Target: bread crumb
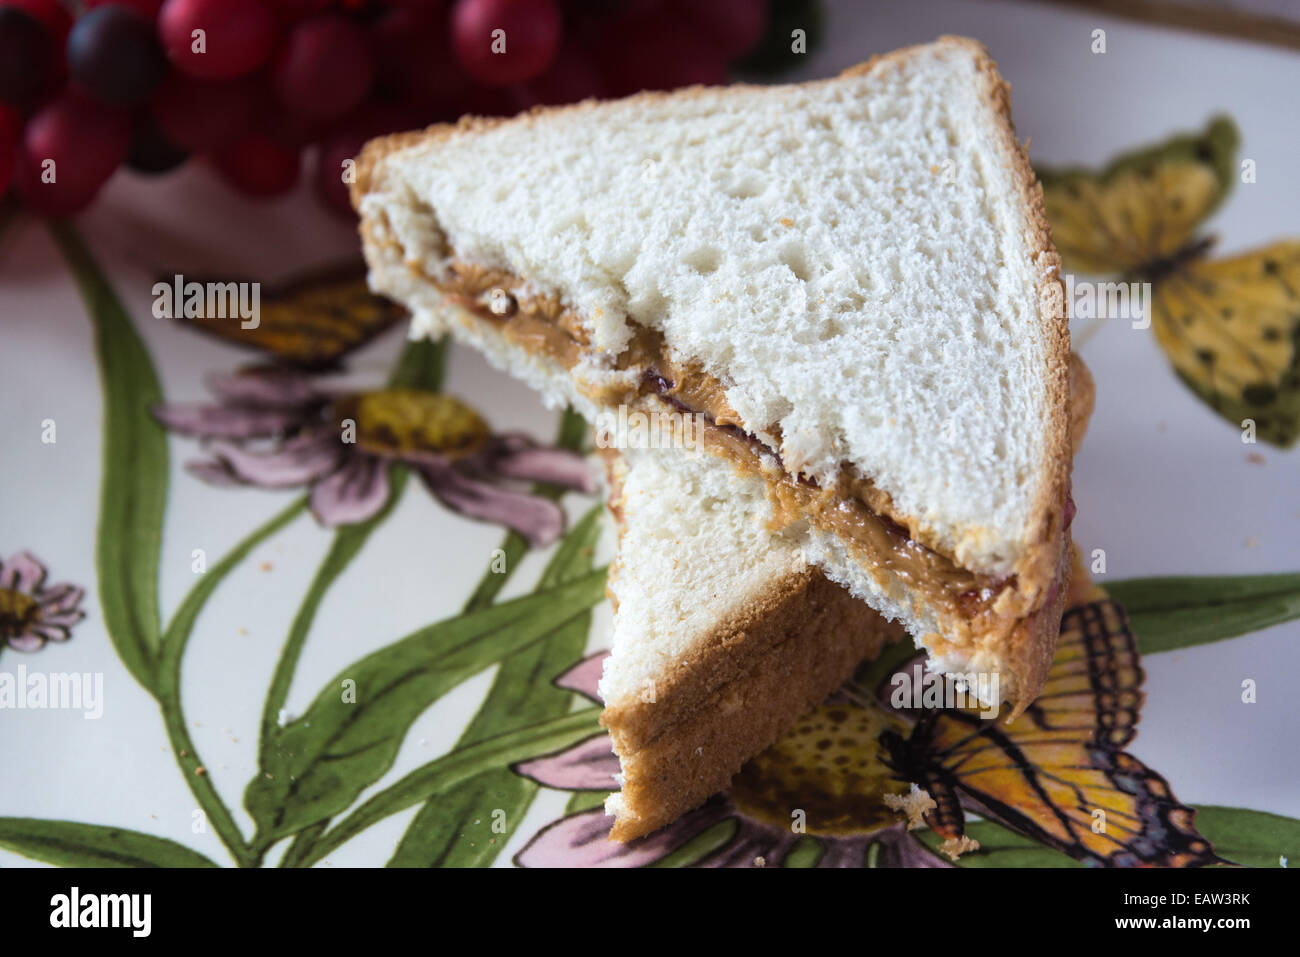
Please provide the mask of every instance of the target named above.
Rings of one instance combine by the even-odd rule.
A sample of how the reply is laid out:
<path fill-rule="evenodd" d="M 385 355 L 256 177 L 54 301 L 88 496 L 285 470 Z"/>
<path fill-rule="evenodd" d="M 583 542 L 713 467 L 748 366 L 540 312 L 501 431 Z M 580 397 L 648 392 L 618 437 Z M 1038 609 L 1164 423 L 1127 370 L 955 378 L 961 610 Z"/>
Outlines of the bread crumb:
<path fill-rule="evenodd" d="M 959 837 L 946 840 L 939 847 L 939 851 L 955 863 L 963 853 L 978 851 L 980 847 L 978 841 L 964 834 Z"/>
<path fill-rule="evenodd" d="M 206 774 L 206 768 L 203 766 L 198 766 L 195 770 L 196 776 L 202 776 Z"/>
<path fill-rule="evenodd" d="M 779 221 L 781 225 L 788 227 L 792 227 L 794 225 L 793 220 L 787 217 L 782 217 Z"/>
<path fill-rule="evenodd" d="M 753 863 L 755 867 L 761 868 L 766 866 L 766 862 L 764 856 L 756 856 Z"/>
<path fill-rule="evenodd" d="M 885 805 L 892 810 L 906 814 L 908 818 L 907 830 L 913 830 L 924 825 L 924 814 L 930 810 L 936 808 L 937 804 L 931 796 L 913 782 L 910 792 L 906 795 L 884 794 L 883 798 Z"/>

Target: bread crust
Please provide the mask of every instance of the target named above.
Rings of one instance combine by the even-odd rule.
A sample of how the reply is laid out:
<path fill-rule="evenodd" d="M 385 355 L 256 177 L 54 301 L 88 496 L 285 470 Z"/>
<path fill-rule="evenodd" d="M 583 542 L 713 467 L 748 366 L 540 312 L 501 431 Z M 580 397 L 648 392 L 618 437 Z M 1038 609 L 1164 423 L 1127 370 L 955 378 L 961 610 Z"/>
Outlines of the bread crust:
<path fill-rule="evenodd" d="M 817 573 L 810 573 L 798 588 L 787 593 L 751 631 L 726 635 L 730 652 L 748 643 L 766 646 L 748 670 L 703 697 L 688 701 L 682 691 L 681 719 L 634 750 L 617 748 L 625 777 L 611 839 L 626 841 L 648 834 L 725 789 L 744 763 L 773 743 L 850 677 L 861 661 L 875 657 L 902 633 L 845 590 Z M 614 736 L 628 737 L 636 731 L 637 712 L 608 708 L 601 718 Z M 661 695 L 661 706 L 671 698 Z"/>
<path fill-rule="evenodd" d="M 608 730 L 624 776 L 611 838 L 623 842 L 653 832 L 725 788 L 746 761 L 762 751 L 843 683 L 864 658 L 875 658 L 887 643 L 902 639 L 905 632 L 812 568 L 773 581 L 758 600 L 720 622 L 698 644 L 696 653 L 672 663 L 670 670 L 655 684 L 653 702 L 638 697 L 607 703 L 600 720 Z M 602 450 L 607 477 L 609 506 L 622 541 L 627 461 L 614 450 Z M 612 599 L 619 565 L 616 557 L 606 588 Z"/>
<path fill-rule="evenodd" d="M 1009 89 L 983 45 L 965 37 L 943 36 L 933 45 L 969 50 L 975 62 L 982 96 L 998 119 L 996 151 L 1011 175 L 1023 214 L 1022 235 L 1037 270 L 1043 358 L 1042 374 L 1047 398 L 1044 450 L 1039 470 L 1038 488 L 1020 543 L 1020 554 L 1013 568 L 1017 588 L 1007 594 L 1006 610 L 1018 620 L 997 639 L 996 657 L 1007 674 L 1003 683 L 1017 715 L 1036 697 L 1045 682 L 1059 631 L 1059 616 L 1050 613 L 1068 589 L 1066 513 L 1072 459 L 1069 362 L 1070 343 L 1057 257 L 1044 211 L 1042 192 L 1011 121 Z M 364 196 L 382 186 L 386 157 L 415 146 L 431 145 L 457 136 L 479 133 L 507 124 L 527 125 L 550 116 L 592 110 L 598 100 L 558 107 L 538 107 L 512 118 L 465 117 L 455 123 L 436 124 L 424 130 L 385 136 L 368 143 L 359 157 L 351 193 L 353 204 L 360 210 Z M 879 55 L 830 79 L 810 82 L 815 85 L 870 72 L 915 55 L 919 45 Z M 707 88 L 693 87 L 678 91 L 641 93 L 620 102 L 630 104 L 698 96 Z M 369 259 L 381 254 L 370 217 L 364 215 L 360 229 Z M 957 546 L 976 544 L 988 530 L 970 529 Z M 913 516 L 891 516 L 910 529 L 922 526 Z M 956 658 L 974 649 L 952 646 Z M 724 90 L 755 89 L 740 83 Z"/>

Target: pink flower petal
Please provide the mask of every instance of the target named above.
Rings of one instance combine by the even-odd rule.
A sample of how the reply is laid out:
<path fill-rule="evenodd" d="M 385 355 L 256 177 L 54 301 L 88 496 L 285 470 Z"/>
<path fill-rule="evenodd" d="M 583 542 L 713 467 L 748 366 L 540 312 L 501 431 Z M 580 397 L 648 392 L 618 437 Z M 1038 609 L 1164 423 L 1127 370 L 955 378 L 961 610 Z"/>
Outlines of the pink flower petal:
<path fill-rule="evenodd" d="M 205 377 L 206 384 L 224 403 L 287 410 L 300 409 L 304 406 L 329 400 L 328 394 L 317 387 L 308 373 L 280 367 L 264 367 L 225 373 L 213 373 Z"/>
<path fill-rule="evenodd" d="M 611 791 L 619 789 L 615 777 L 620 771 L 619 761 L 613 752 L 608 733 L 599 733 L 575 745 L 554 754 L 522 762 L 514 766 L 515 772 L 544 786 L 562 790 L 579 791 L 594 790 Z"/>
<path fill-rule="evenodd" d="M 515 864 L 524 867 L 638 867 L 661 860 L 710 826 L 736 813 L 729 802 L 716 798 L 653 834 L 629 843 L 620 843 L 609 840 L 611 820 L 600 807 L 560 819 L 539 831 L 515 857 Z"/>
<path fill-rule="evenodd" d="M 268 452 L 251 452 L 232 442 L 222 441 L 212 442 L 211 452 L 240 480 L 263 488 L 280 488 L 297 486 L 314 482 L 336 469 L 344 455 L 344 449 L 340 441 L 329 432 L 303 434 Z"/>
<path fill-rule="evenodd" d="M 40 619 L 42 623 L 49 625 L 69 627 L 84 619 L 86 613 L 78 609 L 65 612 L 47 613 L 42 611 L 40 615 Z"/>
<path fill-rule="evenodd" d="M 45 639 L 38 635 L 30 633 L 7 639 L 7 643 L 10 648 L 22 652 L 34 652 L 39 650 L 45 645 Z"/>
<path fill-rule="evenodd" d="M 84 595 L 84 591 L 81 587 L 66 583 L 60 583 L 41 590 L 37 596 L 42 608 L 42 618 L 48 620 L 48 615 L 72 611 L 78 606 Z"/>
<path fill-rule="evenodd" d="M 247 439 L 279 435 L 302 422 L 303 414 L 288 410 L 217 405 L 189 404 L 156 406 L 152 411 L 155 418 L 168 430 L 184 435 L 202 438 Z"/>
<path fill-rule="evenodd" d="M 219 460 L 191 460 L 185 464 L 186 471 L 208 484 L 218 487 L 243 487 L 248 484 L 237 477 L 225 463 Z"/>
<path fill-rule="evenodd" d="M 23 551 L 14 555 L 6 562 L 0 564 L 0 587 L 31 595 L 39 589 L 45 579 L 46 569 L 30 552 Z"/>
<path fill-rule="evenodd" d="M 554 684 L 560 688 L 577 692 L 598 703 L 603 703 L 599 696 L 598 685 L 603 672 L 604 661 L 609 655 L 609 651 L 605 650 L 591 655 L 578 663 L 555 679 Z"/>
<path fill-rule="evenodd" d="M 427 463 L 420 466 L 420 471 L 430 491 L 448 507 L 468 517 L 506 526 L 524 536 L 535 549 L 554 543 L 564 529 L 564 515 L 558 505 L 546 499 L 525 493 L 501 489 L 486 482 L 462 475 L 450 467 Z"/>
<path fill-rule="evenodd" d="M 512 444 L 501 444 L 487 454 L 488 462 L 486 466 L 492 474 L 508 478 L 548 483 L 579 491 L 590 493 L 597 487 L 596 477 L 587 458 L 569 450 L 541 447 L 529 443 L 520 447 L 512 447 Z"/>
<path fill-rule="evenodd" d="M 388 464 L 373 457 L 355 453 L 340 469 L 317 482 L 312 489 L 310 506 L 313 513 L 322 524 L 331 527 L 365 521 L 373 517 L 383 508 L 389 497 Z"/>
<path fill-rule="evenodd" d="M 62 642 L 68 640 L 71 634 L 70 628 L 40 621 L 31 625 L 28 629 L 28 634 L 39 638 L 43 642 L 49 641 Z"/>

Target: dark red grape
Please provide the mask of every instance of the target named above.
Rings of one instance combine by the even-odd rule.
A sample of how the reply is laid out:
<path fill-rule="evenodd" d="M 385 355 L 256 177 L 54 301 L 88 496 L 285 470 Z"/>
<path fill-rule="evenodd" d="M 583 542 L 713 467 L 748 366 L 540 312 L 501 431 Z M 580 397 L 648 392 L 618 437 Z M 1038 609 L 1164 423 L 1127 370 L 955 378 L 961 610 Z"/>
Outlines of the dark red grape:
<path fill-rule="evenodd" d="M 239 140 L 212 153 L 213 163 L 228 182 L 247 195 L 255 197 L 269 197 L 281 195 L 292 190 L 298 179 L 300 170 L 300 153 L 288 148 L 260 133 L 251 133 Z"/>
<path fill-rule="evenodd" d="M 164 173 L 180 166 L 188 157 L 188 152 L 175 145 L 162 133 L 153 117 L 146 114 L 137 119 L 134 127 L 126 161 L 128 168 L 149 175 Z"/>
<path fill-rule="evenodd" d="M 68 71 L 72 80 L 93 97 L 113 105 L 129 105 L 144 99 L 157 85 L 166 73 L 166 62 L 152 23 L 133 10 L 117 5 L 105 5 L 89 11 L 77 20 L 69 34 L 66 47 Z"/>
<path fill-rule="evenodd" d="M 47 89 L 56 73 L 56 57 L 54 43 L 48 31 L 41 22 L 24 11 L 11 7 L 0 7 L 0 100 L 18 106 L 24 105 L 34 100 Z"/>
<path fill-rule="evenodd" d="M 385 5 L 391 8 L 426 12 L 444 15 L 451 0 L 386 0 Z"/>
<path fill-rule="evenodd" d="M 575 102 L 588 98 L 604 96 L 606 91 L 605 83 L 589 56 L 575 41 L 566 41 L 549 69 L 540 76 L 526 84 L 511 88 L 515 106 L 520 110 L 539 105 L 555 105 Z"/>
<path fill-rule="evenodd" d="M 252 126 L 258 98 L 264 96 L 261 86 L 252 78 L 223 81 L 205 81 L 174 73 L 164 83 L 152 99 L 151 111 L 162 134 L 179 147 L 190 152 L 206 152 L 243 136 Z"/>
<path fill-rule="evenodd" d="M 0 197 L 4 194 L 12 180 L 16 155 L 22 135 L 22 120 L 20 114 L 10 107 L 0 104 Z"/>
<path fill-rule="evenodd" d="M 158 17 L 158 29 L 167 56 L 177 69 L 192 76 L 207 79 L 228 79 L 248 75 L 269 59 L 276 38 L 277 26 L 274 14 L 262 0 L 165 0 Z M 198 37 L 194 36 L 195 31 L 202 31 Z"/>
<path fill-rule="evenodd" d="M 0 7 L 7 7 L 21 10 L 41 23 L 48 32 L 60 54 L 73 23 L 73 17 L 66 5 L 59 0 L 0 0 Z"/>
<path fill-rule="evenodd" d="M 716 47 L 698 35 L 683 31 L 679 20 L 663 14 L 622 18 L 606 26 L 590 46 L 611 95 L 620 96 L 643 90 L 666 90 L 693 84 L 719 85 L 727 82 L 726 64 Z"/>
<path fill-rule="evenodd" d="M 398 8 L 387 11 L 369 26 L 370 42 L 376 69 L 376 84 L 383 91 L 391 95 L 423 103 L 448 103 L 467 90 L 471 82 L 460 69 L 451 50 L 449 20 L 438 11 Z"/>
<path fill-rule="evenodd" d="M 356 111 L 356 117 L 344 123 L 320 144 L 313 173 L 313 184 L 318 194 L 329 208 L 349 217 L 354 216 L 349 195 L 349 181 L 345 180 L 345 173 L 355 173 L 355 165 L 345 167 L 345 162 L 356 158 L 366 142 L 372 138 L 418 125 L 418 120 L 407 111 L 383 104 L 368 102 Z"/>
<path fill-rule="evenodd" d="M 467 73 L 487 86 L 503 86 L 525 82 L 538 76 L 550 66 L 560 42 L 562 26 L 560 12 L 554 0 L 458 0 L 452 10 L 452 30 L 453 46 L 458 60 Z"/>
<path fill-rule="evenodd" d="M 297 21 L 329 11 L 335 5 L 334 0 L 268 0 L 269 5 L 280 24 L 287 27 Z"/>
<path fill-rule="evenodd" d="M 130 122 L 125 112 L 90 100 L 74 91 L 67 91 L 31 117 L 24 131 L 15 180 L 24 203 L 39 212 L 57 216 L 67 215 L 88 205 L 101 187 L 126 158 L 130 137 Z"/>
<path fill-rule="evenodd" d="M 162 5 L 163 0 L 86 0 L 85 5 L 87 9 L 93 9 L 104 6 L 117 5 L 131 9 L 145 18 L 151 21 L 155 19 Z"/>
<path fill-rule="evenodd" d="M 703 3 L 696 0 L 671 0 L 667 12 L 680 18 L 689 31 L 701 36 L 716 49 L 716 53 L 723 61 L 731 61 L 749 52 L 761 40 L 767 21 L 767 0 L 709 0 Z"/>
<path fill-rule="evenodd" d="M 341 16 L 329 14 L 298 22 L 290 31 L 272 66 L 272 82 L 278 98 L 285 107 L 306 117 L 329 118 L 344 115 L 360 103 L 370 90 L 374 76 L 374 67 L 367 34 L 361 26 Z"/>

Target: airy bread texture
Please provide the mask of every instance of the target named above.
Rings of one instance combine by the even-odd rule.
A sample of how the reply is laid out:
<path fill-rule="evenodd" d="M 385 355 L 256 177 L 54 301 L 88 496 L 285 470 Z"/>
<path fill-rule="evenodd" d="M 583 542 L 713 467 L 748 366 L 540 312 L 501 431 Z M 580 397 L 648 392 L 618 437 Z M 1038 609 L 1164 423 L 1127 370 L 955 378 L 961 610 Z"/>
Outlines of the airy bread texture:
<path fill-rule="evenodd" d="M 625 841 L 652 832 L 724 788 L 746 760 L 764 749 L 849 677 L 857 665 L 903 633 L 808 565 L 794 542 L 767 528 L 768 504 L 764 484 L 700 450 L 652 450 L 609 457 L 611 507 L 619 523 L 619 548 L 608 586 L 615 608 L 613 641 L 599 690 L 607 708 L 602 716 L 622 765 L 621 790 L 607 799 L 606 810 L 616 818 L 611 837 Z"/>
<path fill-rule="evenodd" d="M 596 350 L 613 358 L 629 343 L 629 319 L 662 332 L 671 351 L 727 383 L 726 396 L 745 430 L 768 440 L 787 467 L 828 483 L 845 461 L 875 481 L 935 544 L 975 571 L 1006 575 L 1032 540 L 1056 475 L 1050 425 L 1063 421 L 1064 321 L 1043 322 L 1058 268 L 1023 157 L 1002 111 L 1003 87 L 982 48 L 970 41 L 947 39 L 887 57 L 828 81 L 773 88 L 734 86 L 537 112 L 506 123 L 443 128 L 384 158 L 381 178 L 361 200 L 361 213 L 383 209 L 394 241 L 432 280 L 445 278 L 453 258 L 511 271 L 582 315 Z"/>
<path fill-rule="evenodd" d="M 771 468 L 810 477 L 832 493 L 847 468 L 877 492 L 869 505 L 918 543 L 988 583 L 986 605 L 973 616 L 848 543 L 837 531 L 795 523 L 806 556 L 882 612 L 901 621 L 952 671 L 1005 667 L 1000 690 L 1021 709 L 1038 693 L 1051 661 L 1067 575 L 1065 517 L 1069 478 L 1068 328 L 1039 189 L 1010 121 L 1007 90 L 982 46 L 959 37 L 873 59 L 832 79 L 795 86 L 704 88 L 537 111 L 506 121 L 473 119 L 371 142 L 360 159 L 354 190 L 372 285 L 413 310 L 412 335 L 454 334 L 558 404 L 571 403 L 590 419 L 642 377 L 642 369 L 619 367 L 619 356 L 647 330 L 661 341 L 672 363 L 719 387 L 727 420 L 766 447 Z M 513 302 L 550 304 L 581 356 L 569 363 L 523 342 L 461 296 L 447 294 L 468 267 L 493 273 Z"/>

